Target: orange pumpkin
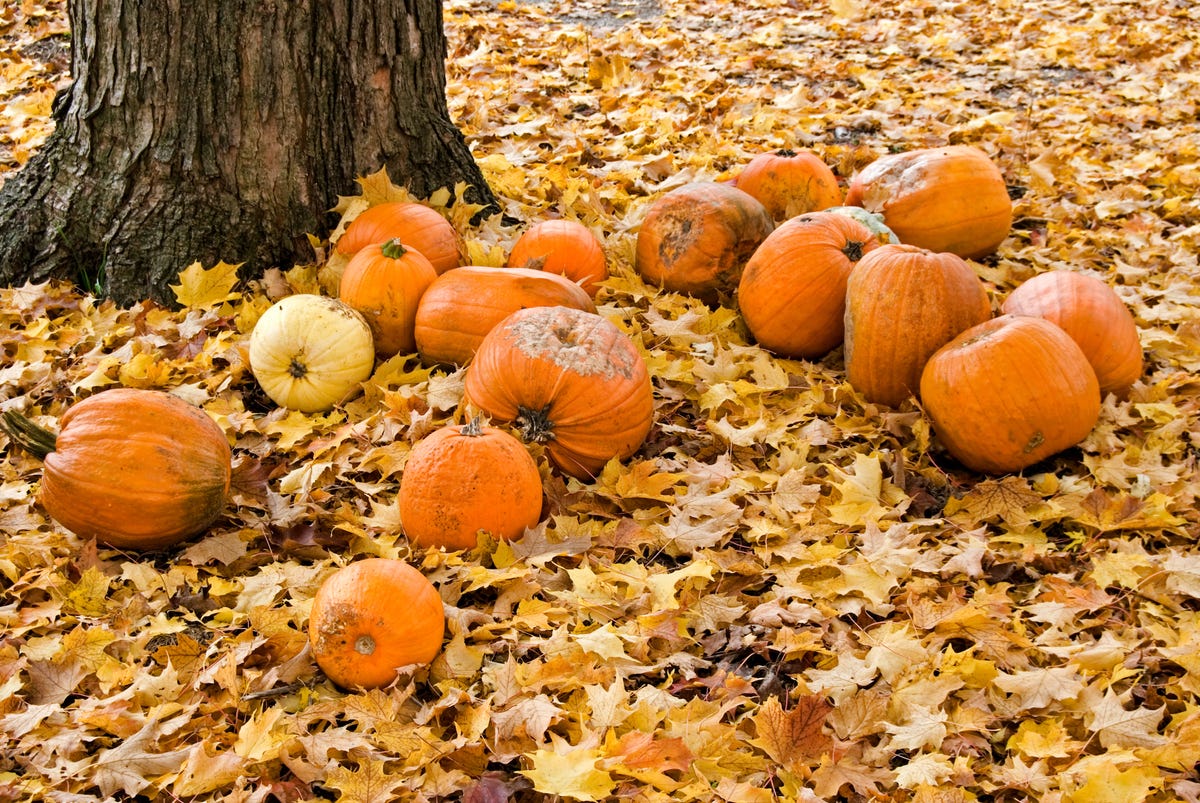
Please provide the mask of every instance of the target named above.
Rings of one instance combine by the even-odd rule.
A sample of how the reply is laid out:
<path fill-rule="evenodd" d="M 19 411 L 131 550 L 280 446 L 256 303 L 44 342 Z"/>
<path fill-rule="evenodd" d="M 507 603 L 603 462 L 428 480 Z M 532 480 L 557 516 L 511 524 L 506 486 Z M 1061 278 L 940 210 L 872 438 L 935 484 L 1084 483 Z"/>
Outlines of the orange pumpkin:
<path fill-rule="evenodd" d="M 535 269 L 563 275 L 579 285 L 594 299 L 600 283 L 609 277 L 606 256 L 601 242 L 587 226 L 576 221 L 557 219 L 538 222 L 529 227 L 515 242 L 507 260 L 507 266 Z"/>
<path fill-rule="evenodd" d="M 458 266 L 461 261 L 460 238 L 450 222 L 435 210 L 420 203 L 396 201 L 379 204 L 368 208 L 353 219 L 336 243 L 337 252 L 349 258 L 368 245 L 379 244 L 397 238 L 407 246 L 421 252 L 439 274 Z"/>
<path fill-rule="evenodd" d="M 171 546 L 204 532 L 226 507 L 232 472 L 230 447 L 223 431 L 205 412 L 162 390 L 118 388 L 95 394 L 71 406 L 61 418 L 57 437 L 14 411 L 5 411 L 3 428 L 12 440 L 44 461 L 38 500 L 48 514 L 59 524 L 82 538 L 93 538 L 102 544 L 122 549 L 149 550 Z"/>
<path fill-rule="evenodd" d="M 850 179 L 844 203 L 882 214 L 885 224 L 905 243 L 936 251 L 949 251 L 965 258 L 977 258 L 992 253 L 1008 235 L 1012 222 L 1012 205 L 1003 176 L 988 154 L 977 147 L 957 145 L 884 155 L 868 165 Z"/>
<path fill-rule="evenodd" d="M 759 344 L 782 356 L 797 358 L 820 358 L 843 342 L 847 279 L 861 257 L 880 244 L 866 227 L 849 216 L 825 212 L 814 212 L 790 218 L 765 239 L 747 263 L 738 286 L 737 300 L 740 311 L 751 333 Z"/>
<path fill-rule="evenodd" d="M 506 431 L 485 425 L 477 418 L 463 426 L 449 425 L 435 430 L 415 445 L 404 466 L 398 497 L 402 527 L 408 539 L 421 546 L 454 550 L 475 548 L 479 532 L 483 531 L 500 540 L 516 538 L 539 522 L 542 505 L 542 484 L 537 465 L 523 444 Z"/>
<path fill-rule="evenodd" d="M 645 361 L 629 337 L 600 315 L 564 307 L 538 307 L 516 311 L 495 326 L 483 340 L 466 371 L 464 401 L 496 421 L 516 424 L 527 442 L 542 442 L 552 463 L 566 473 L 583 480 L 593 478 L 611 458 L 623 459 L 635 453 L 650 431 L 653 414 L 652 387 Z"/>
<path fill-rule="evenodd" d="M 1027 280 L 1012 291 L 1001 307 L 1003 312 L 1038 316 L 1053 322 L 1069 334 L 1082 349 L 1096 373 L 1102 395 L 1112 393 L 1120 398 L 1126 397 L 1132 385 L 1143 373 L 1143 356 L 1136 321 L 1127 306 L 1110 286 L 1096 277 L 1071 271 L 1059 270 L 1039 274 Z"/>
<path fill-rule="evenodd" d="M 381 244 L 367 245 L 355 254 L 346 266 L 340 279 L 339 298 L 362 315 L 371 329 L 376 352 L 384 357 L 416 351 L 415 324 L 419 300 L 438 275 L 428 260 L 419 252 L 402 244 L 400 240 L 394 239 Z"/>
<path fill-rule="evenodd" d="M 711 182 L 697 182 L 674 189 L 653 201 L 640 227 L 636 242 L 635 268 L 644 279 L 667 290 L 691 295 L 709 302 L 717 300 L 718 295 L 735 291 L 744 263 L 775 226 L 771 216 L 759 201 L 749 194 L 730 185 Z"/>
<path fill-rule="evenodd" d="M 960 332 L 991 317 L 990 301 L 982 282 L 965 261 L 951 253 L 937 253 L 911 245 L 883 245 L 867 253 L 853 270 L 847 282 L 845 322 L 845 363 L 848 381 L 869 401 L 895 407 L 919 389 L 920 375 L 930 355 Z"/>
<path fill-rule="evenodd" d="M 345 689 L 366 689 L 384 687 L 395 681 L 401 667 L 429 664 L 440 652 L 445 630 L 445 614 L 441 598 L 434 586 L 419 570 L 402 560 L 385 558 L 369 558 L 345 565 L 327 577 L 313 599 L 308 625 L 309 640 L 316 663 L 330 680 Z"/>
<path fill-rule="evenodd" d="M 994 474 L 1018 471 L 1082 441 L 1097 423 L 1101 405 L 1097 378 L 1081 348 L 1061 328 L 1039 317 L 1005 314 L 965 330 L 931 356 L 922 373 L 920 391 L 923 405 L 931 420 L 935 434 L 952 455 L 971 470 Z"/>
<path fill-rule="evenodd" d="M 470 361 L 483 338 L 497 323 L 516 310 L 536 306 L 567 306 L 595 313 L 595 305 L 586 291 L 563 275 L 534 269 L 464 266 L 437 277 L 422 296 L 416 312 L 414 332 L 417 350 L 424 362 L 465 365 Z"/>
<path fill-rule="evenodd" d="M 782 149 L 755 155 L 736 178 L 736 187 L 758 199 L 774 219 L 779 221 L 809 212 L 823 210 L 842 204 L 843 194 L 833 170 L 813 152 L 805 150 L 797 151 Z"/>

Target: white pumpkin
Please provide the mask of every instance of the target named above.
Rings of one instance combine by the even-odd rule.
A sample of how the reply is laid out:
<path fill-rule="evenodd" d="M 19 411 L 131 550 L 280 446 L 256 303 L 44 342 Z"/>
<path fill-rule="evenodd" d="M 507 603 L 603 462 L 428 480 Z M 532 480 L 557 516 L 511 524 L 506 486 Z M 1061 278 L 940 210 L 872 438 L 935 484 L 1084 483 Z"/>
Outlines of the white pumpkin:
<path fill-rule="evenodd" d="M 303 412 L 324 412 L 348 397 L 373 372 L 375 352 L 371 330 L 362 315 L 340 300 L 313 294 L 296 294 L 282 299 L 266 310 L 255 325 L 250 337 L 249 356 L 251 371 L 265 393 L 278 405 Z"/>

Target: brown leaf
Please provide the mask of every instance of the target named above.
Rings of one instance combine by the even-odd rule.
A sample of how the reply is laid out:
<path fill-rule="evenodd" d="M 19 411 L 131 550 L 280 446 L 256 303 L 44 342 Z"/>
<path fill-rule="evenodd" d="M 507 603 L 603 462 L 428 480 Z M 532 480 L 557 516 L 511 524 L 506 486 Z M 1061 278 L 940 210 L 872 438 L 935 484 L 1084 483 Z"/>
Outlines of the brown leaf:
<path fill-rule="evenodd" d="M 777 697 L 771 697 L 761 705 L 753 718 L 757 738 L 752 742 L 762 748 L 771 758 L 795 773 L 809 767 L 833 749 L 832 738 L 824 729 L 832 707 L 823 696 L 814 694 L 802 696 L 791 710 L 785 710 Z"/>

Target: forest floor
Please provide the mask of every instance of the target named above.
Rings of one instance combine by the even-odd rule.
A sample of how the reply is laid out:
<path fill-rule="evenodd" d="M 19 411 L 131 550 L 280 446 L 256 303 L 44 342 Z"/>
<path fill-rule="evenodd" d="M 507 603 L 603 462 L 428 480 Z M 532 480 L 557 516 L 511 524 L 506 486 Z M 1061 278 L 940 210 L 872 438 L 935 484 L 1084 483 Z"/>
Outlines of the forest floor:
<path fill-rule="evenodd" d="M 75 400 L 117 385 L 167 389 L 208 411 L 234 445 L 235 483 L 228 510 L 201 539 L 148 556 L 95 546 L 52 522 L 38 502 L 39 462 L 4 441 L 0 475 L 0 800 L 687 801 L 867 801 L 1117 803 L 1200 801 L 1200 474 L 1200 285 L 1200 6 L 1186 0 L 1006 0 L 975 4 L 914 0 L 576 2 L 446 2 L 449 106 L 507 214 L 469 225 L 464 210 L 427 198 L 459 227 L 468 262 L 498 266 L 525 223 L 554 216 L 584 221 L 604 242 L 612 274 L 596 301 L 645 356 L 655 388 L 654 428 L 638 453 L 586 483 L 543 468 L 544 519 L 519 539 L 449 553 L 408 544 L 395 499 L 410 448 L 457 413 L 465 371 L 424 365 L 412 354 L 381 362 L 359 396 L 325 414 L 304 415 L 265 403 L 246 362 L 247 339 L 256 319 L 280 292 L 329 292 L 322 231 L 313 265 L 285 266 L 246 286 L 223 266 L 181 266 L 181 309 L 113 306 L 62 282 L 0 290 L 0 408 L 23 410 L 50 427 Z M 711 306 L 646 285 L 633 266 L 635 235 L 651 198 L 694 180 L 728 180 L 758 152 L 811 148 L 845 180 L 883 153 L 951 143 L 978 145 L 998 164 L 1015 198 L 1015 226 L 995 254 L 971 262 L 996 308 L 1021 281 L 1047 271 L 1080 271 L 1107 282 L 1135 315 L 1146 364 L 1128 399 L 1105 398 L 1097 427 L 1079 444 L 1017 474 L 980 476 L 949 457 L 915 398 L 894 408 L 868 403 L 846 379 L 841 348 L 816 361 L 782 359 L 755 345 L 733 301 Z M 357 693 L 336 688 L 315 666 L 305 633 L 314 592 L 335 567 L 368 555 L 410 560 L 438 587 L 449 617 L 443 653 L 386 689 Z M 67 69 L 65 3 L 23 0 L 0 11 L 0 172 L 19 169 L 51 129 L 50 105 Z M 405 193 L 374 165 L 337 205 L 348 211 Z"/>

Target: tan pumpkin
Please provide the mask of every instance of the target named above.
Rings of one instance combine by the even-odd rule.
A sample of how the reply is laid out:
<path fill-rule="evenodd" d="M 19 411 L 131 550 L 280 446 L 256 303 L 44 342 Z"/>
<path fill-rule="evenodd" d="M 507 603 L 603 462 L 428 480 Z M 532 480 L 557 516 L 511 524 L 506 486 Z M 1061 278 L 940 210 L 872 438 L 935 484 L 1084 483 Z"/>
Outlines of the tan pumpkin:
<path fill-rule="evenodd" d="M 367 322 L 372 332 L 376 353 L 383 357 L 412 353 L 416 350 L 415 323 L 418 305 L 422 296 L 438 275 L 431 263 L 419 252 L 402 244 L 400 240 L 395 239 L 379 244 L 371 244 L 364 247 L 351 258 L 341 275 L 338 295 L 341 300 L 359 312 Z"/>
<path fill-rule="evenodd" d="M 972 470 L 993 474 L 1019 471 L 1082 441 L 1097 423 L 1101 405 L 1098 381 L 1082 349 L 1062 329 L 1044 319 L 1031 316 L 1004 314 L 963 331 L 931 356 L 922 373 L 919 393 L 936 435 L 952 456 Z"/>
<path fill-rule="evenodd" d="M 514 243 L 507 261 L 508 266 L 540 270 L 563 275 L 583 288 L 594 299 L 600 285 L 609 276 L 604 246 L 590 228 L 577 221 L 560 219 L 535 222 Z"/>
<path fill-rule="evenodd" d="M 543 442 L 551 462 L 561 470 L 580 479 L 593 479 L 611 458 L 626 459 L 642 445 L 652 426 L 654 404 L 651 381 L 644 359 L 631 340 L 611 322 L 597 314 L 564 307 L 537 307 L 516 311 L 495 326 L 483 340 L 466 371 L 463 402 L 497 422 L 516 424 L 526 442 Z"/>
<path fill-rule="evenodd" d="M 336 252 L 349 258 L 368 245 L 377 245 L 397 238 L 406 245 L 419 251 L 432 265 L 439 275 L 461 264 L 461 239 L 451 223 L 434 209 L 418 202 L 392 201 L 369 207 L 352 220 L 336 243 Z"/>
<path fill-rule="evenodd" d="M 816 154 L 807 150 L 782 149 L 755 155 L 736 178 L 735 186 L 759 200 L 774 219 L 780 221 L 802 214 L 840 205 L 843 200 L 843 194 L 833 170 Z"/>
<path fill-rule="evenodd" d="M 894 407 L 919 390 L 921 373 L 930 355 L 962 331 L 991 317 L 990 301 L 981 280 L 964 260 L 949 252 L 937 253 L 911 245 L 883 245 L 867 253 L 858 263 L 847 281 L 844 356 L 848 382 L 869 401 Z"/>
<path fill-rule="evenodd" d="M 978 258 L 994 252 L 1010 232 L 1013 212 L 1005 181 L 998 167 L 987 153 L 975 146 L 956 145 L 883 155 L 850 178 L 844 203 L 882 214 L 886 225 L 905 243 L 940 252 L 948 251 L 965 258 Z"/>
<path fill-rule="evenodd" d="M 1127 306 L 1110 286 L 1096 277 L 1068 270 L 1058 270 L 1039 274 L 1025 281 L 1010 293 L 1002 306 L 1002 312 L 1038 316 L 1053 322 L 1065 331 L 1081 348 L 1096 372 L 1102 394 L 1112 393 L 1120 398 L 1125 398 L 1143 370 L 1143 356 L 1136 321 Z"/>
<path fill-rule="evenodd" d="M 151 550 L 171 546 L 204 532 L 225 509 L 232 475 L 230 446 L 222 429 L 203 411 L 169 393 L 157 390 L 117 388 L 98 393 L 72 405 L 60 419 L 57 436 L 12 410 L 6 411 L 0 426 L 11 440 L 44 461 L 38 500 L 49 516 L 75 534 L 120 549 Z"/>
<path fill-rule="evenodd" d="M 847 279 L 862 256 L 879 245 L 869 230 L 851 217 L 827 212 L 814 212 L 789 218 L 767 237 L 750 258 L 741 276 L 737 296 L 738 307 L 751 333 L 760 345 L 784 357 L 819 359 L 843 342 Z"/>
<path fill-rule="evenodd" d="M 542 484 L 537 465 L 521 441 L 504 430 L 485 425 L 477 418 L 463 425 L 450 425 L 434 430 L 415 445 L 404 466 L 398 496 L 401 523 L 407 539 L 421 546 L 454 550 L 475 548 L 480 531 L 501 541 L 518 537 L 539 522 L 542 505 Z"/>
<path fill-rule="evenodd" d="M 579 285 L 562 275 L 535 269 L 464 266 L 439 276 L 424 293 L 416 312 L 414 332 L 417 350 L 424 362 L 465 365 L 470 361 L 483 338 L 495 325 L 516 310 L 538 306 L 566 306 L 593 313 L 597 310 L 591 298 Z"/>
<path fill-rule="evenodd" d="M 644 279 L 667 290 L 691 295 L 709 302 L 716 301 L 721 294 L 735 291 L 745 262 L 774 227 L 774 220 L 760 202 L 747 193 L 732 186 L 713 182 L 695 182 L 672 190 L 654 200 L 641 224 L 636 241 L 635 268 Z"/>

